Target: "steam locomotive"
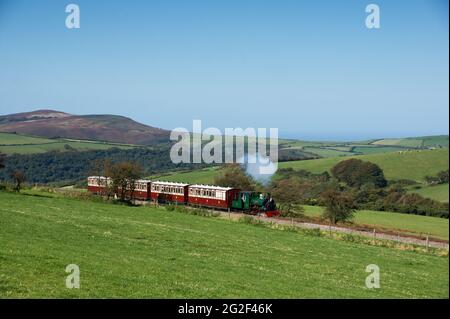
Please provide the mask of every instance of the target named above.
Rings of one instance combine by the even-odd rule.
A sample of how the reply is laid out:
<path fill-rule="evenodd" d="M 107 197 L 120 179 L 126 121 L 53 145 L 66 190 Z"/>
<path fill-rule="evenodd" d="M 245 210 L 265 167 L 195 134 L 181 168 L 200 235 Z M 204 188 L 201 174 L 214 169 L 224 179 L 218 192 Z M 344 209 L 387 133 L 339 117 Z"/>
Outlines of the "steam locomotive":
<path fill-rule="evenodd" d="M 138 200 L 145 201 L 154 201 L 160 203 L 171 203 L 189 205 L 200 207 L 232 211 L 239 211 L 251 214 L 264 214 L 268 217 L 276 216 L 280 214 L 273 199 L 267 194 L 251 191 L 245 191 L 235 188 L 210 185 L 196 184 L 191 184 L 175 182 L 154 181 L 142 179 L 136 181 L 132 197 Z M 109 188 L 112 183 L 112 179 L 102 176 L 89 176 L 87 180 L 88 188 L 89 192 L 100 195 L 106 194 Z"/>

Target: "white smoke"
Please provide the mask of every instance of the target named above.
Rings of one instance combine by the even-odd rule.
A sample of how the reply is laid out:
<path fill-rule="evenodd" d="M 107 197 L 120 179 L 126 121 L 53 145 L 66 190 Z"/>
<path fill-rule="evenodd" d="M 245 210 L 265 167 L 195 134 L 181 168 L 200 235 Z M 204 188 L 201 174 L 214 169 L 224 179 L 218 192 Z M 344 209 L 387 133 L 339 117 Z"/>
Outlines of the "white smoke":
<path fill-rule="evenodd" d="M 277 165 L 270 160 L 270 159 L 265 157 L 261 158 L 258 153 L 254 154 L 247 154 L 239 161 L 245 170 L 246 173 L 251 176 L 257 181 L 266 186 L 270 181 L 272 177 L 275 173 L 277 169 Z"/>

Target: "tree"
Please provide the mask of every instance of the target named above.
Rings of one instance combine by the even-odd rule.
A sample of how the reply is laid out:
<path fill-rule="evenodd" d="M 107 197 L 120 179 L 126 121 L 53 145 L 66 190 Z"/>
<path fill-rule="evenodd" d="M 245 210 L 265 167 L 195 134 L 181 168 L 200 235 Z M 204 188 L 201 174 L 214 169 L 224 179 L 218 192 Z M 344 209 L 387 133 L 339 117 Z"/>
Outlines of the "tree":
<path fill-rule="evenodd" d="M 245 173 L 239 164 L 227 164 L 222 168 L 219 176 L 214 179 L 214 185 L 226 186 L 236 188 L 243 190 L 248 190 L 250 191 L 255 190 L 255 182 L 252 177 L 251 177 Z"/>
<path fill-rule="evenodd" d="M 365 184 L 372 184 L 376 187 L 385 187 L 387 184 L 383 171 L 379 166 L 375 164 L 370 162 L 366 162 L 358 159 L 349 159 L 340 162 L 334 166 L 331 170 L 332 175 L 341 182 L 345 183 L 349 186 L 358 188 Z"/>
<path fill-rule="evenodd" d="M 91 176 L 95 176 L 99 177 L 97 182 L 100 182 L 100 177 L 103 176 L 109 178 L 113 177 L 112 176 L 113 165 L 111 160 L 108 158 L 104 158 L 106 159 L 97 159 L 91 164 L 90 171 L 89 171 Z M 108 200 L 114 193 L 113 183 L 107 183 L 105 189 L 105 194 L 103 194 L 107 196 Z"/>
<path fill-rule="evenodd" d="M 15 190 L 19 192 L 20 192 L 21 186 L 26 180 L 26 178 L 25 174 L 21 171 L 16 170 L 12 172 L 11 177 L 14 181 L 15 185 Z"/>
<path fill-rule="evenodd" d="M 277 199 L 282 215 L 286 217 L 299 217 L 303 214 L 304 210 L 302 206 L 299 206 L 305 198 L 311 187 L 308 183 L 302 181 L 297 178 L 291 178 L 287 179 L 284 179 L 273 182 L 270 191 L 273 197 Z"/>
<path fill-rule="evenodd" d="M 438 177 L 439 184 L 442 184 L 449 183 L 449 170 L 445 170 L 437 173 L 437 177 Z"/>
<path fill-rule="evenodd" d="M 121 163 L 113 164 L 110 169 L 110 173 L 112 181 L 112 188 L 116 194 L 118 194 L 121 201 L 132 200 L 134 199 L 134 193 L 136 186 L 136 180 L 140 178 L 142 171 L 141 167 L 136 162 L 130 162 L 126 161 Z"/>
<path fill-rule="evenodd" d="M 325 206 L 325 210 L 322 217 L 329 220 L 333 224 L 340 222 L 344 222 L 352 219 L 354 214 L 354 209 L 355 205 L 353 197 L 347 193 L 335 190 L 328 190 L 321 194 L 321 203 Z"/>
<path fill-rule="evenodd" d="M 435 175 L 437 176 L 426 176 L 425 179 L 426 183 L 432 185 L 441 184 L 445 184 L 449 182 L 449 170 L 443 170 L 445 171 L 440 171 Z"/>
<path fill-rule="evenodd" d="M 5 154 L 0 153 L 0 169 L 3 169 L 5 166 L 5 156 L 6 158 Z"/>

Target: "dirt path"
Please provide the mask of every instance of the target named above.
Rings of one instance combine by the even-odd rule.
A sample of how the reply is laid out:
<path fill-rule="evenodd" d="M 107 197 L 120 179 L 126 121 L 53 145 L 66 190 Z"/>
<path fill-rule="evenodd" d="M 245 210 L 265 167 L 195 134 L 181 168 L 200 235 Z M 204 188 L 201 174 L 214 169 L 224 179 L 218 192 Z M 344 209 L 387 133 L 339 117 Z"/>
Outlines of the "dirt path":
<path fill-rule="evenodd" d="M 394 235 L 378 231 L 377 232 L 366 230 L 358 230 L 341 226 L 332 226 L 309 222 L 302 222 L 279 218 L 271 218 L 260 216 L 253 216 L 253 218 L 261 220 L 261 221 L 277 223 L 283 225 L 289 225 L 309 229 L 319 229 L 323 231 L 329 231 L 345 233 L 358 235 L 372 238 L 388 240 L 409 244 L 413 244 L 437 248 L 445 249 L 449 250 L 449 243 L 445 242 L 423 239 L 402 235 Z M 234 216 L 251 216 L 238 213 L 230 213 Z M 223 215 L 228 216 L 228 213 L 220 213 Z"/>

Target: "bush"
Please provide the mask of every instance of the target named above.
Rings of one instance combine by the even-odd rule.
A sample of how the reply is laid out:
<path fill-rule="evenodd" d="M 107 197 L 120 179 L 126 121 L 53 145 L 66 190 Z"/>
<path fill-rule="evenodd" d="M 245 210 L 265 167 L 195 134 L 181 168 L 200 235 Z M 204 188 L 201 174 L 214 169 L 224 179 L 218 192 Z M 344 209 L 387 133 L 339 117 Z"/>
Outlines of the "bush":
<path fill-rule="evenodd" d="M 340 162 L 334 166 L 331 170 L 333 177 L 337 178 L 341 182 L 345 183 L 349 186 L 358 188 L 365 184 L 372 184 L 376 187 L 385 187 L 387 184 L 383 171 L 379 166 L 375 164 L 370 162 L 366 162 L 358 159 L 349 159 Z"/>
<path fill-rule="evenodd" d="M 266 224 L 262 221 L 257 219 L 250 216 L 245 215 L 239 218 L 239 222 L 247 224 L 250 224 L 259 226 L 263 226 Z"/>

